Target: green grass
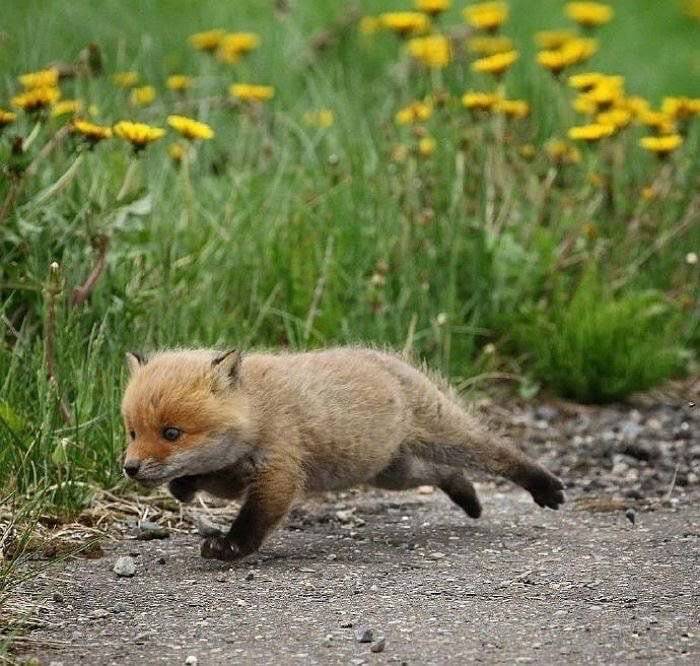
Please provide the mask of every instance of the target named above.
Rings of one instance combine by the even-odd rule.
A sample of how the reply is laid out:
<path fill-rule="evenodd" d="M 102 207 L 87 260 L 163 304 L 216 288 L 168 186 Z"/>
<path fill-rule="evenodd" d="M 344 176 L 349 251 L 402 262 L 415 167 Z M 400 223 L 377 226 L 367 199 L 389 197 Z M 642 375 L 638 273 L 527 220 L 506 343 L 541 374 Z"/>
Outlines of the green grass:
<path fill-rule="evenodd" d="M 72 62 L 89 41 L 100 45 L 106 75 L 65 82 L 64 97 L 81 97 L 98 106 L 98 122 L 137 117 L 162 126 L 176 99 L 163 88 L 168 73 L 185 71 L 200 79 L 193 99 L 221 96 L 232 81 L 247 80 L 276 85 L 275 100 L 254 114 L 203 101 L 189 111 L 215 127 L 217 138 L 199 148 L 189 170 L 170 165 L 164 140 L 135 158 L 117 139 L 82 152 L 71 137 L 42 159 L 36 157 L 65 121 L 21 118 L 0 136 L 1 202 L 12 188 L 9 168 L 21 172 L 33 159 L 35 166 L 0 226 L 0 489 L 37 496 L 57 510 L 73 511 L 89 499 L 92 487 L 118 484 L 123 437 L 118 416 L 124 351 L 175 345 L 308 348 L 340 343 L 364 342 L 411 349 L 455 381 L 500 371 L 532 379 L 577 399 L 606 401 L 664 379 L 679 368 L 677 363 L 656 363 L 654 373 L 635 373 L 646 350 L 659 344 L 659 354 L 697 349 L 700 333 L 686 322 L 698 317 L 697 266 L 686 263 L 685 254 L 698 248 L 698 122 L 691 129 L 682 150 L 663 166 L 636 146 L 643 130 L 634 127 L 602 147 L 584 151 L 581 164 L 556 170 L 541 147 L 552 136 L 562 137 L 575 118 L 567 103 L 573 95 L 533 64 L 532 32 L 565 24 L 559 1 L 515 2 L 507 32 L 522 49 L 521 59 L 504 81 L 508 93 L 531 101 L 532 118 L 509 128 L 498 120 L 471 122 L 457 99 L 466 89 L 492 86 L 462 62 L 453 63 L 439 78 L 456 100 L 437 110 L 425 130 L 437 139 L 436 153 L 427 159 L 415 155 L 416 136 L 392 122 L 398 107 L 430 92 L 438 78 L 409 65 L 392 35 L 360 36 L 355 26 L 344 24 L 349 4 L 295 1 L 292 14 L 272 13 L 269 3 L 147 1 L 128 7 L 117 1 L 3 2 L 3 31 L 0 40 L 0 106 L 5 107 L 17 88 L 15 76 L 57 61 Z M 697 28 L 672 2 L 615 3 L 617 20 L 600 30 L 601 49 L 589 67 L 626 76 L 628 90 L 658 103 L 666 94 L 699 95 Z M 225 66 L 192 51 L 185 40 L 192 31 L 214 27 L 258 31 L 263 46 L 237 66 Z M 110 84 L 109 73 L 132 68 L 159 88 L 159 99 L 150 109 L 130 110 L 124 93 Z M 88 302 L 73 308 L 69 295 L 90 275 L 102 237 L 109 237 L 108 264 Z M 630 325 L 646 320 L 649 290 L 670 314 L 660 334 Z M 612 290 L 603 300 L 588 301 L 580 278 L 591 266 Z M 303 112 L 323 107 L 334 109 L 336 123 L 325 131 L 304 125 Z M 637 332 L 630 359 L 607 341 L 625 332 Z M 311 37 L 331 26 L 333 40 L 323 52 L 311 48 Z M 567 308 L 561 302 L 575 292 L 591 324 L 578 332 L 579 301 Z M 46 378 L 47 331 L 53 340 L 54 382 Z M 9 155 L 14 135 L 32 139 L 21 157 Z M 581 382 L 564 383 L 562 358 L 574 364 Z M 561 344 L 527 336 L 534 322 Z M 367 2 L 366 12 L 406 6 L 398 2 Z M 649 202 L 640 198 L 641 189 L 653 182 L 661 195 Z M 459 2 L 443 23 L 459 26 Z M 399 143 L 409 150 L 404 160 L 392 159 Z M 532 144 L 535 157 L 524 159 L 520 147 Z M 591 351 L 612 362 L 587 363 Z M 69 423 L 61 415 L 60 400 L 69 407 Z M 130 186 L 118 197 L 130 169 Z"/>

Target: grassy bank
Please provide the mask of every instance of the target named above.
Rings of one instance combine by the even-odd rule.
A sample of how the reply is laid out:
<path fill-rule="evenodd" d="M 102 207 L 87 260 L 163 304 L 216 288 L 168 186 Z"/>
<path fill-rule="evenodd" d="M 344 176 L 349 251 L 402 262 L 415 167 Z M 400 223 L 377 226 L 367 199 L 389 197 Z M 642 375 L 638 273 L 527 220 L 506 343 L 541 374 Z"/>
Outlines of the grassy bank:
<path fill-rule="evenodd" d="M 215 138 L 186 144 L 171 131 L 136 154 L 123 139 L 109 138 L 90 149 L 70 128 L 71 116 L 21 112 L 0 134 L 0 157 L 3 164 L 0 223 L 0 489 L 39 496 L 56 508 L 73 510 L 84 502 L 92 486 L 117 484 L 123 439 L 118 415 L 124 350 L 179 345 L 303 348 L 361 342 L 409 349 L 460 384 L 474 386 L 475 378 L 506 377 L 528 395 L 541 386 L 571 398 L 592 401 L 613 400 L 687 370 L 698 343 L 698 215 L 698 121 L 683 122 L 683 145 L 663 161 L 641 148 L 638 139 L 653 132 L 640 121 L 591 145 L 566 141 L 568 128 L 587 121 L 570 106 L 577 94 L 567 85 L 567 75 L 588 70 L 624 75 L 626 94 L 645 97 L 655 109 L 666 95 L 698 95 L 698 25 L 673 2 L 614 3 L 616 18 L 596 31 L 599 52 L 557 79 L 536 64 L 535 31 L 572 25 L 563 14 L 564 2 L 514 2 L 502 33 L 512 38 L 521 57 L 501 79 L 474 72 L 459 2 L 437 24 L 454 36 L 452 63 L 432 70 L 409 58 L 400 39 L 386 30 L 363 34 L 356 19 L 405 4 L 364 2 L 358 16 L 346 3 L 300 2 L 273 11 L 267 3 L 142 2 L 127 12 L 122 2 L 5 3 L 0 49 L 0 106 L 6 110 L 20 87 L 15 76 L 55 63 L 78 76 L 61 81 L 62 98 L 83 100 L 83 115 L 103 127 L 128 118 L 166 129 L 166 116 L 176 111 L 208 123 Z M 261 38 L 260 46 L 231 65 L 193 48 L 187 36 L 211 28 L 254 31 Z M 467 90 L 500 92 L 530 104 L 528 117 L 512 120 L 497 112 L 472 113 L 460 101 Z M 115 85 L 112 74 L 129 70 L 156 89 L 155 101 L 143 107 L 130 103 L 132 92 Z M 236 81 L 273 85 L 274 98 L 256 105 L 230 99 L 227 87 Z M 398 110 L 429 95 L 432 114 L 424 121 L 402 126 L 394 120 Z M 182 94 L 167 89 L 167 76 L 174 73 L 193 76 L 193 88 Z M 184 144 L 185 159 L 172 159 L 169 147 Z M 331 117 L 306 114 L 329 109 Z"/>

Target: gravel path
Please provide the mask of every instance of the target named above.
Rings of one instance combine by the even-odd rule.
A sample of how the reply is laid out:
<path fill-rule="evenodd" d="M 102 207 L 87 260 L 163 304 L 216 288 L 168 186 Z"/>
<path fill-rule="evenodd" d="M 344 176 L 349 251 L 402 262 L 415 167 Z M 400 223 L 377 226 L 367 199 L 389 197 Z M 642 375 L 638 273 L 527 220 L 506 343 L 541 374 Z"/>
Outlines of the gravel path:
<path fill-rule="evenodd" d="M 234 565 L 200 559 L 198 534 L 173 532 L 168 539 L 144 541 L 133 538 L 133 526 L 123 525 L 123 537 L 103 544 L 102 559 L 73 559 L 52 565 L 24 584 L 19 593 L 38 602 L 38 628 L 29 634 L 31 649 L 22 656 L 65 664 L 351 664 L 542 663 L 549 664 L 700 663 L 700 418 L 696 383 L 681 399 L 605 409 L 575 408 L 569 405 L 511 406 L 497 417 L 513 438 L 565 480 L 569 500 L 561 512 L 539 510 L 525 493 L 510 485 L 476 484 L 485 509 L 481 520 L 471 521 L 438 491 L 399 493 L 359 491 L 309 501 L 294 512 L 257 555 Z M 112 568 L 121 556 L 133 558 L 135 576 L 118 578 Z"/>
<path fill-rule="evenodd" d="M 521 492 L 484 493 L 485 516 L 471 522 L 439 494 L 361 495 L 349 517 L 338 504 L 317 504 L 292 518 L 291 526 L 277 532 L 258 557 L 234 566 L 199 559 L 197 535 L 179 535 L 163 541 L 119 541 L 99 560 L 75 560 L 32 581 L 28 587 L 43 596 L 45 626 L 31 636 L 47 645 L 33 652 L 43 663 L 136 664 L 183 664 L 192 656 L 201 664 L 351 664 L 392 663 L 433 664 L 478 662 L 493 663 L 677 663 L 698 663 L 700 510 L 687 506 L 637 514 L 634 527 L 623 512 L 592 513 L 570 506 L 558 513 L 541 511 Z M 137 565 L 134 578 L 118 578 L 111 569 L 120 555 L 132 556 Z M 372 630 L 374 642 L 385 636 L 384 652 L 371 653 L 372 643 L 359 643 L 354 631 L 364 625 Z"/>

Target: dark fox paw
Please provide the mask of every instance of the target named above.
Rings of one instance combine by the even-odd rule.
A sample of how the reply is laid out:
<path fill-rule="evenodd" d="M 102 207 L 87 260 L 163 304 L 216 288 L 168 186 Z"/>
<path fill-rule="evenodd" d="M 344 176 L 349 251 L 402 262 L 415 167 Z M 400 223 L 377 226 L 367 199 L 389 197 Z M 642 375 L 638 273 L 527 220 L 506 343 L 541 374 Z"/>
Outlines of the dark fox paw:
<path fill-rule="evenodd" d="M 171 480 L 168 484 L 168 491 L 179 501 L 185 503 L 189 503 L 194 497 L 197 491 L 197 476 L 184 476 Z"/>
<path fill-rule="evenodd" d="M 229 561 L 238 559 L 242 557 L 246 554 L 240 549 L 238 545 L 223 535 L 206 538 L 202 543 L 201 548 L 201 557 L 208 559 L 215 559 L 225 561 Z"/>
<path fill-rule="evenodd" d="M 525 487 L 531 494 L 535 502 L 541 507 L 545 507 L 557 510 L 561 504 L 565 502 L 563 483 L 556 477 L 544 469 L 537 469 L 530 474 Z"/>

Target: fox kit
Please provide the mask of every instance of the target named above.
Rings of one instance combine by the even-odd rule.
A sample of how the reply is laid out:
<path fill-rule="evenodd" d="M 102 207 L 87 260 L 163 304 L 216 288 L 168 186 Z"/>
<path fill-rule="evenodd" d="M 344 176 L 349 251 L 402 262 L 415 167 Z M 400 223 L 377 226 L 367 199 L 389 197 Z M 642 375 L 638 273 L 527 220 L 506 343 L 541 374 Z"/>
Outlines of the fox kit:
<path fill-rule="evenodd" d="M 362 483 L 385 489 L 402 490 L 426 484 L 438 486 L 473 519 L 481 515 L 481 506 L 472 483 L 466 478 L 464 467 L 473 466 L 507 478 L 529 491 L 538 505 L 555 509 L 564 501 L 563 484 L 540 465 L 498 439 L 464 409 L 456 396 L 396 355 L 369 349 L 342 348 L 306 353 L 253 353 L 243 356 L 237 350 L 222 354 L 209 350 L 179 350 L 159 352 L 148 358 L 135 354 L 127 354 L 130 377 L 121 406 L 129 441 L 123 469 L 130 478 L 147 485 L 166 483 L 179 501 L 190 501 L 200 489 L 225 499 L 246 498 L 228 533 L 206 539 L 201 548 L 202 557 L 231 560 L 253 553 L 289 510 L 294 500 L 307 492 L 344 489 Z"/>

